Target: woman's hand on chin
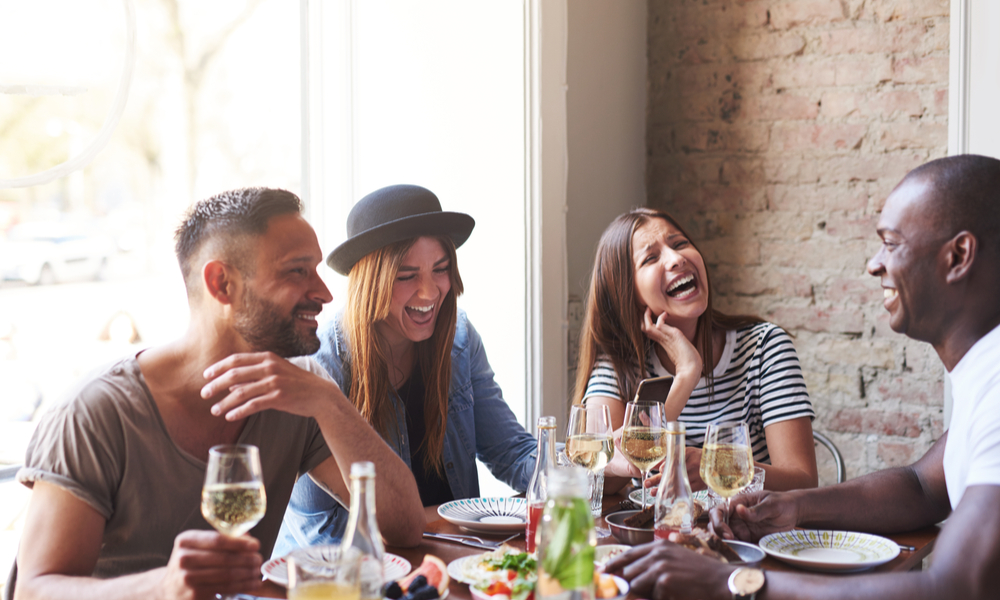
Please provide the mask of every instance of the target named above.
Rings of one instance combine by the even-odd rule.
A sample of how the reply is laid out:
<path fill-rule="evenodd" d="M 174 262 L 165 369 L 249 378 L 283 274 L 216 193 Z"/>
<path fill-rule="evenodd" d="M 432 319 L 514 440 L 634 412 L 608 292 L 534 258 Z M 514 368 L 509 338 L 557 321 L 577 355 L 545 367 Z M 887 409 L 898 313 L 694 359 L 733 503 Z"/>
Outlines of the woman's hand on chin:
<path fill-rule="evenodd" d="M 675 379 L 685 378 L 691 375 L 695 376 L 695 382 L 700 377 L 703 365 L 701 355 L 692 343 L 680 330 L 666 323 L 667 313 L 662 313 L 654 319 L 651 309 L 647 307 L 643 315 L 642 330 L 647 337 L 662 347 L 674 368 Z"/>

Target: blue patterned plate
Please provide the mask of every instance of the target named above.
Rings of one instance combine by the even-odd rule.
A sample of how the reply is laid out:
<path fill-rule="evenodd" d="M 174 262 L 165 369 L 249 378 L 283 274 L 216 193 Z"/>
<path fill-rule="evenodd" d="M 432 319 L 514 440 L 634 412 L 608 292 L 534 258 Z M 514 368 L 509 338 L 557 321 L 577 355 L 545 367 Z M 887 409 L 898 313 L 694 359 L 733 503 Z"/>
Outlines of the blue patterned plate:
<path fill-rule="evenodd" d="M 438 509 L 438 514 L 447 521 L 470 531 L 486 533 L 512 533 L 522 531 L 526 528 L 526 500 L 522 498 L 494 497 L 490 498 L 472 498 L 452 501 L 441 505 Z"/>
<path fill-rule="evenodd" d="M 759 540 L 759 546 L 768 554 L 780 560 L 808 570 L 831 572 L 846 572 L 863 571 L 890 561 L 900 553 L 899 545 L 890 540 L 880 536 L 858 532 L 823 530 L 793 530 L 768 535 Z"/>

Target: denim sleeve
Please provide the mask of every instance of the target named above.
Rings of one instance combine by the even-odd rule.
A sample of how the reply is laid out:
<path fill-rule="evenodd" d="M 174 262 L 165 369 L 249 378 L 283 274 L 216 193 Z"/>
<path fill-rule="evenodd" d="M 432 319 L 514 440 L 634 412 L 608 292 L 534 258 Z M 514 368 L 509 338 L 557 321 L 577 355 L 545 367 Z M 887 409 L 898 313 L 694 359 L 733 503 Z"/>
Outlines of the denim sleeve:
<path fill-rule="evenodd" d="M 295 484 L 272 555 L 272 557 L 281 557 L 295 549 L 314 545 L 339 543 L 345 531 L 350 512 L 320 487 L 308 476 L 301 476 Z"/>
<path fill-rule="evenodd" d="M 526 490 L 536 462 L 536 440 L 519 423 L 503 397 L 501 389 L 494 379 L 494 373 L 489 363 L 480 336 L 471 323 L 467 323 L 468 331 L 468 342 L 466 350 L 469 354 L 474 401 L 477 455 L 495 477 L 519 491 Z"/>

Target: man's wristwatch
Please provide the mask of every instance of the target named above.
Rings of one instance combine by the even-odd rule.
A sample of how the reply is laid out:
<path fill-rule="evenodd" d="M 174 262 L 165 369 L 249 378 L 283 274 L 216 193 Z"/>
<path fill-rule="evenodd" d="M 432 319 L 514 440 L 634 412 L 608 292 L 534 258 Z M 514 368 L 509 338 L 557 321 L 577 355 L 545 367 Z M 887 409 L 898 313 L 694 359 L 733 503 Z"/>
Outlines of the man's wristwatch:
<path fill-rule="evenodd" d="M 754 600 L 757 594 L 763 587 L 765 583 L 765 576 L 763 570 L 754 568 L 740 567 L 733 571 L 728 580 L 728 588 L 732 595 L 732 600 Z"/>

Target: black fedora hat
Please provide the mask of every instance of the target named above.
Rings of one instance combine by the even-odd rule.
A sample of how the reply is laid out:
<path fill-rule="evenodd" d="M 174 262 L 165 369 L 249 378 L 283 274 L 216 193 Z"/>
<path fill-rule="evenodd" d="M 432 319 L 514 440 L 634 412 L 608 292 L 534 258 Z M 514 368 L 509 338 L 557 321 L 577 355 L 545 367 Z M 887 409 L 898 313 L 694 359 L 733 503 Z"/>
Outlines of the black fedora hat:
<path fill-rule="evenodd" d="M 384 187 L 366 195 L 352 209 L 347 220 L 348 239 L 332 251 L 327 258 L 327 264 L 340 274 L 347 275 L 356 263 L 364 256 L 392 243 L 418 237 L 448 235 L 458 248 L 467 240 L 475 225 L 474 218 L 464 213 L 442 211 L 440 203 L 435 194 L 423 187 L 403 184 Z"/>

